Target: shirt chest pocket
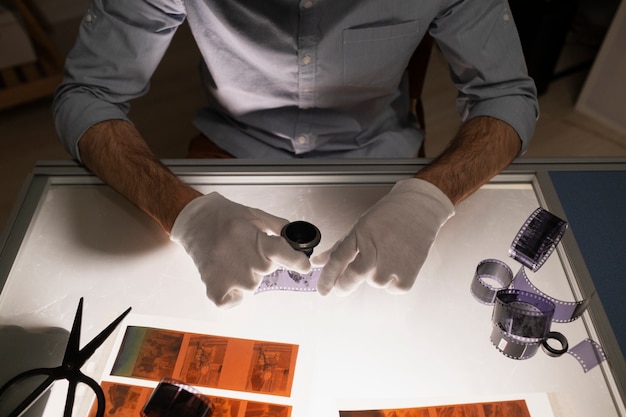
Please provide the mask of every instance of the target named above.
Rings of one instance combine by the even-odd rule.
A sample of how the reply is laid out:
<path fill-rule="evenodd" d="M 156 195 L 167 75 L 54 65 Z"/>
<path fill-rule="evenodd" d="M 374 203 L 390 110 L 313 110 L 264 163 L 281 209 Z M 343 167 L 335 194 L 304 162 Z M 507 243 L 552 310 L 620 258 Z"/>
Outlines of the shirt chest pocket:
<path fill-rule="evenodd" d="M 348 86 L 365 86 L 392 89 L 396 88 L 412 54 L 419 42 L 419 21 L 410 21 L 396 24 L 381 26 L 362 27 L 343 30 L 343 85 Z"/>

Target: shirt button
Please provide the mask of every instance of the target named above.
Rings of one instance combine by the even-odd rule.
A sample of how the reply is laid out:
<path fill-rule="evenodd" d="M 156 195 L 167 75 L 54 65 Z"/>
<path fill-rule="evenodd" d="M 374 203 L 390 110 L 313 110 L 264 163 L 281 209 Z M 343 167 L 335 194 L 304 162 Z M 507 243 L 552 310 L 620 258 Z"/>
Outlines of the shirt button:
<path fill-rule="evenodd" d="M 310 64 L 312 60 L 311 56 L 307 54 L 302 57 L 302 62 L 305 66 L 306 65 Z"/>
<path fill-rule="evenodd" d="M 299 135 L 296 140 L 298 144 L 303 145 L 305 145 L 307 142 L 307 137 L 304 135 Z"/>
<path fill-rule="evenodd" d="M 88 23 L 91 23 L 93 19 L 91 14 L 87 14 L 85 17 L 85 21 Z"/>

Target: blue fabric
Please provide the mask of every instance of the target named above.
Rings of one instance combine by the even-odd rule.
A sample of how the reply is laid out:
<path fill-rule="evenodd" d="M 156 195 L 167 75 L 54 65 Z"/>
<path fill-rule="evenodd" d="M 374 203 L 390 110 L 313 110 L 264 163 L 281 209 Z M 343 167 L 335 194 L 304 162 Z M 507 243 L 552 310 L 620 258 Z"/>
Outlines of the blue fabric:
<path fill-rule="evenodd" d="M 623 301 L 626 296 L 626 196 L 626 171 L 551 171 L 550 176 L 577 243 L 622 351 L 626 354 L 626 308 Z"/>
<path fill-rule="evenodd" d="M 204 83 L 209 99 L 207 107 L 198 113 L 194 124 L 223 149 L 238 157 L 258 158 L 317 157 L 414 157 L 421 145 L 423 133 L 414 127 L 408 112 L 408 99 L 403 78 L 408 61 L 425 33 L 430 32 L 449 61 L 452 77 L 459 90 L 458 108 L 464 119 L 486 114 L 504 120 L 519 133 L 525 150 L 532 135 L 538 111 L 534 84 L 527 74 L 514 23 L 506 0 L 273 0 L 269 1 L 247 0 L 94 0 L 81 23 L 77 42 L 67 59 L 65 77 L 55 96 L 54 115 L 59 136 L 70 153 L 79 159 L 77 143 L 84 132 L 93 124 L 107 119 L 127 119 L 130 101 L 148 91 L 150 78 L 169 45 L 177 27 L 187 20 L 204 60 Z"/>

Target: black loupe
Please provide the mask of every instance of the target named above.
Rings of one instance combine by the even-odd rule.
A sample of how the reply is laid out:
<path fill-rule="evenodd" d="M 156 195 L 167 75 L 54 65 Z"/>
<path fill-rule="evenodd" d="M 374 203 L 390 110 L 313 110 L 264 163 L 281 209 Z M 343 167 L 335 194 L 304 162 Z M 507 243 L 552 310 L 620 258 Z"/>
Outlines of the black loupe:
<path fill-rule="evenodd" d="M 286 224 L 281 231 L 281 235 L 294 249 L 302 252 L 310 257 L 313 252 L 313 250 L 319 243 L 321 239 L 321 234 L 318 228 L 312 224 L 305 221 L 296 221 Z"/>

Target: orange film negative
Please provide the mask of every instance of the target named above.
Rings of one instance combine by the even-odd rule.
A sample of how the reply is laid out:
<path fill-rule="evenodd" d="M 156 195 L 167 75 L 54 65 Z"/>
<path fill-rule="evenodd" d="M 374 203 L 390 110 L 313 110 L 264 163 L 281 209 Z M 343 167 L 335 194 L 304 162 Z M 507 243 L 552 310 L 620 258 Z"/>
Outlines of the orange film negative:
<path fill-rule="evenodd" d="M 173 378 L 194 386 L 275 395 L 289 397 L 291 392 L 298 349 L 297 345 L 174 331 L 147 327 L 128 326 L 123 341 L 111 371 L 111 375 L 116 376 L 159 381 L 165 378 Z"/>
<path fill-rule="evenodd" d="M 339 416 L 342 417 L 443 417 L 464 416 L 499 417 L 503 416 L 510 417 L 531 417 L 525 401 L 523 400 L 513 400 L 509 401 L 489 402 L 435 406 L 411 408 L 376 410 L 340 411 Z"/>
<path fill-rule="evenodd" d="M 208 396 L 204 396 L 194 388 L 181 381 L 167 378 L 160 381 L 151 394 L 141 411 L 141 417 L 211 417 L 214 409 L 212 402 Z"/>
<path fill-rule="evenodd" d="M 105 394 L 106 402 L 105 415 L 115 417 L 139 417 L 144 406 L 149 400 L 153 392 L 153 388 L 104 381 L 101 385 Z M 204 400 L 212 405 L 211 414 L 206 415 L 213 417 L 222 417 L 243 416 L 247 417 L 258 416 L 291 417 L 292 406 L 275 404 L 216 396 L 210 396 L 203 396 Z M 90 412 L 89 417 L 95 417 L 96 410 L 95 405 Z"/>

